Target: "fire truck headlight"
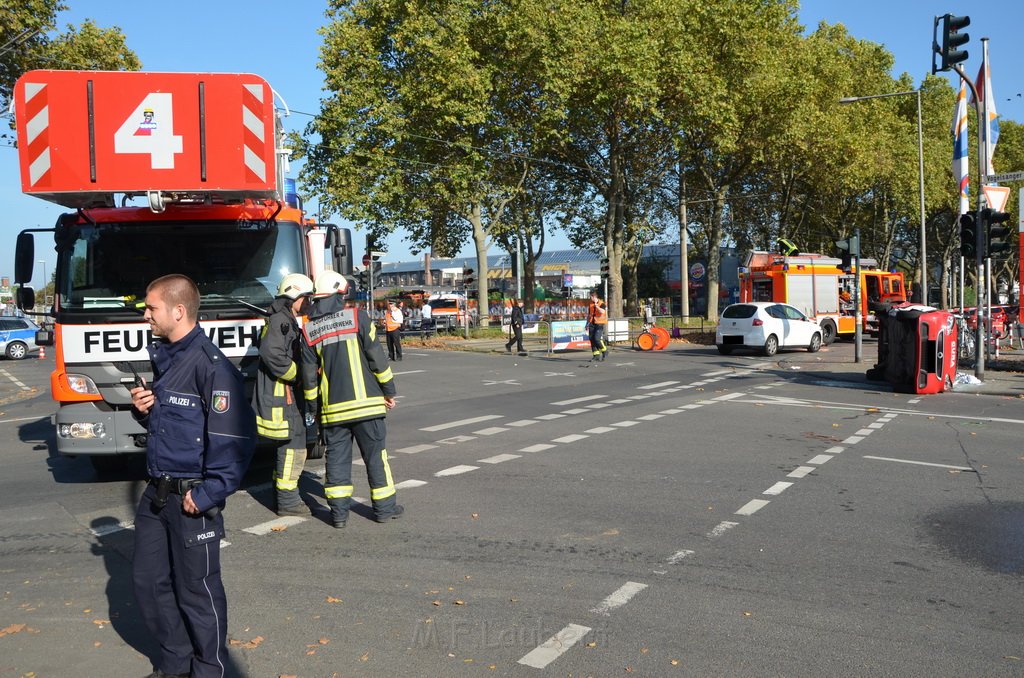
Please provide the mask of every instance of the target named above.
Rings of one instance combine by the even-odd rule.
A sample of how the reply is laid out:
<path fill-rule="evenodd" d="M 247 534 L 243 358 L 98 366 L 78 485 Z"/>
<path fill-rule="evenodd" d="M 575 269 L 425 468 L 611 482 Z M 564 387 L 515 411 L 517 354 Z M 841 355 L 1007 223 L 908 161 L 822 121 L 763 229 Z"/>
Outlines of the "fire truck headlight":
<path fill-rule="evenodd" d="M 98 395 L 99 391 L 92 379 L 84 375 L 68 374 L 67 378 L 70 388 L 75 392 L 88 395 Z"/>
<path fill-rule="evenodd" d="M 63 438 L 90 439 L 105 437 L 105 425 L 102 423 L 80 422 L 74 423 L 63 423 L 58 426 L 58 435 Z"/>

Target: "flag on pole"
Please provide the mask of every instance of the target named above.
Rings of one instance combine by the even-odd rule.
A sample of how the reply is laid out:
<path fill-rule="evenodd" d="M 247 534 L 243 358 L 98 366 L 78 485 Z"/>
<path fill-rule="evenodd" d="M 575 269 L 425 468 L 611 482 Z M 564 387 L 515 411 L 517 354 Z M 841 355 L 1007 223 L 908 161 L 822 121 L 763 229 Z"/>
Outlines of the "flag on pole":
<path fill-rule="evenodd" d="M 996 110 L 996 102 L 992 92 L 991 75 L 988 59 L 986 45 L 980 70 L 975 85 L 981 101 L 987 113 L 988 119 L 979 133 L 983 148 L 987 147 L 987 156 L 983 155 L 985 161 L 986 171 L 988 175 L 995 173 L 992 161 L 999 134 L 998 114 Z"/>
<path fill-rule="evenodd" d="M 952 172 L 959 189 L 959 211 L 961 215 L 970 212 L 969 195 L 968 132 L 966 85 L 962 83 L 957 96 L 951 128 L 953 140 L 953 151 Z"/>

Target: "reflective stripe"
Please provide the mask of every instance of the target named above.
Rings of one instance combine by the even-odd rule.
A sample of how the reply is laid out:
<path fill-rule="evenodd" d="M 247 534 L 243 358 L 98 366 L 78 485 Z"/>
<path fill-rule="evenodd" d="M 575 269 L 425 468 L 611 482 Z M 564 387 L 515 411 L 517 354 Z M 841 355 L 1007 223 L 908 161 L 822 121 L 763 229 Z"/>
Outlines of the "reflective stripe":
<path fill-rule="evenodd" d="M 275 483 L 276 489 L 280 490 L 289 491 L 297 489 L 298 485 L 298 480 L 287 480 L 283 478 L 278 478 Z"/>
<path fill-rule="evenodd" d="M 295 464 L 295 458 L 301 451 L 288 447 L 285 451 L 285 458 L 282 466 L 281 475 L 277 477 L 276 482 L 277 489 L 284 490 L 293 490 L 297 488 L 299 476 L 302 468 L 296 469 Z"/>
<path fill-rule="evenodd" d="M 393 375 L 392 371 L 390 367 L 381 372 L 375 373 L 378 383 L 382 384 L 389 382 L 393 380 Z"/>
<path fill-rule="evenodd" d="M 304 398 L 307 403 L 314 402 L 318 397 L 318 388 L 314 386 L 314 387 L 304 391 Z"/>
<path fill-rule="evenodd" d="M 348 363 L 352 377 L 353 394 L 357 398 L 366 398 L 366 390 L 361 359 L 361 349 L 356 342 L 347 342 Z"/>
<path fill-rule="evenodd" d="M 369 338 L 373 341 L 376 337 L 376 328 L 375 324 L 371 323 L 369 329 Z"/>
<path fill-rule="evenodd" d="M 370 404 L 355 408 L 335 408 L 329 411 L 325 411 L 321 413 L 321 422 L 324 424 L 335 424 L 364 419 L 383 417 L 386 415 L 386 407 L 382 403 L 378 405 Z"/>
<path fill-rule="evenodd" d="M 396 490 L 394 486 L 392 473 L 388 461 L 388 457 L 386 449 L 381 451 L 381 456 L 387 484 L 383 487 L 379 488 L 371 488 L 371 500 L 377 500 L 385 499 L 395 494 Z"/>
<path fill-rule="evenodd" d="M 290 439 L 288 422 L 284 418 L 284 413 L 283 408 L 279 407 L 271 408 L 271 420 L 256 416 L 257 429 L 257 433 L 262 436 L 275 439 Z"/>
<path fill-rule="evenodd" d="M 289 367 L 280 379 L 283 381 L 289 382 L 294 380 L 297 374 L 297 367 L 296 362 L 292 361 L 289 366 Z"/>
<path fill-rule="evenodd" d="M 325 497 L 329 499 L 334 498 L 347 498 L 352 496 L 355 487 L 351 485 L 346 485 L 344 486 L 333 486 L 324 488 Z"/>

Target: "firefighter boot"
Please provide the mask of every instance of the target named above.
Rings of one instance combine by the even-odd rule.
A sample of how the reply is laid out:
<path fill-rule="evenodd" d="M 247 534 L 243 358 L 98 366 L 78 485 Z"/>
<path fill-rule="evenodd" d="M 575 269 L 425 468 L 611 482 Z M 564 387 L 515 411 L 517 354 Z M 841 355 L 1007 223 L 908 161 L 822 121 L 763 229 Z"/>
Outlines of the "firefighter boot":
<path fill-rule="evenodd" d="M 278 516 L 302 516 L 310 514 L 302 500 L 297 490 L 291 491 L 286 491 L 278 490 L 276 498 L 277 504 L 277 508 L 276 512 Z"/>

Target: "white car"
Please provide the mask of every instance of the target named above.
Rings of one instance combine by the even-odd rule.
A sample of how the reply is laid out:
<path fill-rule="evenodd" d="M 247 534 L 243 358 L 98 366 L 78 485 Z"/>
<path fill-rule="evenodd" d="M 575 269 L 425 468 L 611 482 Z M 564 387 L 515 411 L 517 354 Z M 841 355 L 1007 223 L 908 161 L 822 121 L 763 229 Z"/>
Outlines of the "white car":
<path fill-rule="evenodd" d="M 720 353 L 726 355 L 738 348 L 752 348 L 760 350 L 767 356 L 772 356 L 781 348 L 805 348 L 810 352 L 817 352 L 822 346 L 822 331 L 818 321 L 807 316 L 797 308 L 784 303 L 770 302 L 748 302 L 729 305 L 723 312 L 716 333 L 716 344 Z"/>

